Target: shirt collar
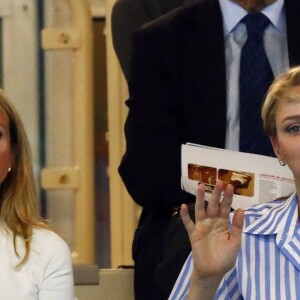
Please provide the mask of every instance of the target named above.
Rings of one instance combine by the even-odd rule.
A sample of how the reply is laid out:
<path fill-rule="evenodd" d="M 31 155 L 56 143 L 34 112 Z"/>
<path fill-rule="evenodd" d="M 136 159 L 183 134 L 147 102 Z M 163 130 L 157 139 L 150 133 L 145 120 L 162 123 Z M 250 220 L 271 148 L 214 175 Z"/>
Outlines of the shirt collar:
<path fill-rule="evenodd" d="M 224 31 L 225 38 L 232 31 L 245 15 L 247 15 L 247 11 L 239 5 L 231 0 L 219 0 L 222 13 L 223 17 Z M 276 2 L 268 6 L 264 9 L 262 11 L 270 20 L 273 25 L 281 32 L 285 32 L 286 28 L 284 8 L 284 0 L 277 0 Z"/>
<path fill-rule="evenodd" d="M 274 234 L 278 234 L 282 235 L 288 232 L 291 228 L 295 228 L 298 221 L 298 198 L 296 193 L 292 194 L 288 199 L 277 205 L 260 214 L 251 224 L 244 228 L 243 232 L 253 234 L 261 234 L 265 235 Z"/>

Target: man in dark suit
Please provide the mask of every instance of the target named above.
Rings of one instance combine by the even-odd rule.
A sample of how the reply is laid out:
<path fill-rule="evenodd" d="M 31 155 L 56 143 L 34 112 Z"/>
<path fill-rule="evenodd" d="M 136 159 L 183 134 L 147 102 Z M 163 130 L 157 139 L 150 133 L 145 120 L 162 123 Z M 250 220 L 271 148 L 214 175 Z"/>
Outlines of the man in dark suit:
<path fill-rule="evenodd" d="M 272 18 L 270 11 L 273 7 L 280 11 L 268 29 L 267 43 L 279 41 L 278 45 L 269 45 L 270 62 L 275 75 L 290 66 L 300 65 L 300 1 L 286 0 L 282 9 L 282 0 L 200 0 L 196 4 L 176 10 L 138 30 L 134 35 L 133 50 L 129 82 L 130 97 L 127 102 L 129 112 L 125 127 L 127 146 L 119 171 L 131 196 L 143 209 L 133 245 L 133 253 L 136 270 L 136 299 L 164 299 L 158 288 L 162 274 L 166 277 L 168 273 L 161 273 L 161 267 L 166 262 L 164 256 L 165 238 L 170 233 L 167 225 L 176 207 L 184 203 L 193 203 L 194 197 L 181 190 L 180 182 L 181 172 L 181 144 L 188 142 L 235 150 L 239 150 L 230 108 L 238 106 L 232 99 L 239 101 L 234 91 L 238 86 L 232 87 L 230 81 L 235 79 L 237 70 L 232 62 L 237 56 L 231 54 L 236 42 L 236 35 L 240 35 L 243 29 L 239 22 L 227 33 L 228 26 L 225 14 L 230 12 L 234 1 L 249 11 L 267 6 L 266 13 Z M 173 232 L 173 242 L 177 232 Z M 179 235 L 178 243 L 182 242 Z"/>
<path fill-rule="evenodd" d="M 113 45 L 120 63 L 123 73 L 128 81 L 129 75 L 129 65 L 132 49 L 132 34 L 137 28 L 158 18 L 168 12 L 179 7 L 197 2 L 199 0 L 117 0 L 113 6 L 111 18 L 111 24 Z"/>

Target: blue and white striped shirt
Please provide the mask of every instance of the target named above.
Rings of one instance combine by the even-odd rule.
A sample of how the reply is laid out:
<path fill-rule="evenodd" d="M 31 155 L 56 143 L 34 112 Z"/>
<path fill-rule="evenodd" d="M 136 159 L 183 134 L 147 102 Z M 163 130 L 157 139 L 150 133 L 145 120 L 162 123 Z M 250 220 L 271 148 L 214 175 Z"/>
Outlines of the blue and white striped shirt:
<path fill-rule="evenodd" d="M 235 267 L 225 275 L 221 283 L 215 296 L 215 299 L 249 299 L 292 300 L 296 299 L 300 300 L 300 225 L 298 219 L 298 199 L 295 193 L 287 201 L 275 201 L 258 205 L 245 210 L 245 221 L 242 239 L 241 247 Z M 191 253 L 185 263 L 177 280 L 170 296 L 169 300 L 187 299 L 187 295 L 189 287 L 189 282 L 193 267 L 193 261 Z"/>

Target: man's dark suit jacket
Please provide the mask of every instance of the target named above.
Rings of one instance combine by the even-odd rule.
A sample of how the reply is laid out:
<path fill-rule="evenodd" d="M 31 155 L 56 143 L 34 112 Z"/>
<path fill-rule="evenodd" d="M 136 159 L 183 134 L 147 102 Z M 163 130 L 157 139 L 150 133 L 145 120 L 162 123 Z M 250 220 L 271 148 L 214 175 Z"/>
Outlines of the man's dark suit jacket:
<path fill-rule="evenodd" d="M 194 3 L 199 0 L 117 0 L 113 6 L 111 18 L 111 24 L 113 45 L 127 81 L 129 77 L 129 65 L 132 49 L 132 32 L 143 25 L 156 19 L 168 12 L 182 6 Z"/>
<path fill-rule="evenodd" d="M 127 147 L 119 169 L 120 174 L 131 196 L 143 209 L 139 226 L 136 232 L 133 248 L 135 262 L 141 257 L 153 265 L 158 265 L 158 278 L 161 278 L 160 268 L 164 263 L 164 250 L 159 243 L 165 243 L 165 236 L 163 231 L 172 213 L 172 209 L 183 203 L 191 203 L 195 198 L 181 190 L 180 180 L 181 174 L 181 144 L 188 142 L 224 148 L 226 128 L 226 72 L 222 16 L 218 0 L 201 0 L 197 3 L 174 11 L 138 30 L 134 36 L 129 85 L 130 97 L 127 102 L 129 112 L 125 127 Z M 289 60 L 291 66 L 300 64 L 300 1 L 286 0 L 285 5 L 287 24 Z M 172 242 L 177 235 L 175 231 Z M 150 252 L 144 250 L 151 248 Z"/>

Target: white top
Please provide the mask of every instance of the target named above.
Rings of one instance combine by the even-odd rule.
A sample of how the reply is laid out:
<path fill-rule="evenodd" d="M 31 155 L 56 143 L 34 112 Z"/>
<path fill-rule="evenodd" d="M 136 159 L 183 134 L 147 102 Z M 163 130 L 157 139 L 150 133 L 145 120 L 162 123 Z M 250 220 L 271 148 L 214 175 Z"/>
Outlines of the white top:
<path fill-rule="evenodd" d="M 56 234 L 49 230 L 43 229 L 35 229 L 32 238 L 31 251 L 29 259 L 21 268 L 17 269 L 16 267 L 18 263 L 23 256 L 24 252 L 24 246 L 22 240 L 18 237 L 17 244 L 17 249 L 20 256 L 19 259 L 14 250 L 12 234 L 6 231 L 3 227 L 0 230 L 0 295 L 1 300 L 67 300 L 74 300 L 74 288 L 72 264 L 70 251 L 65 241 Z"/>

